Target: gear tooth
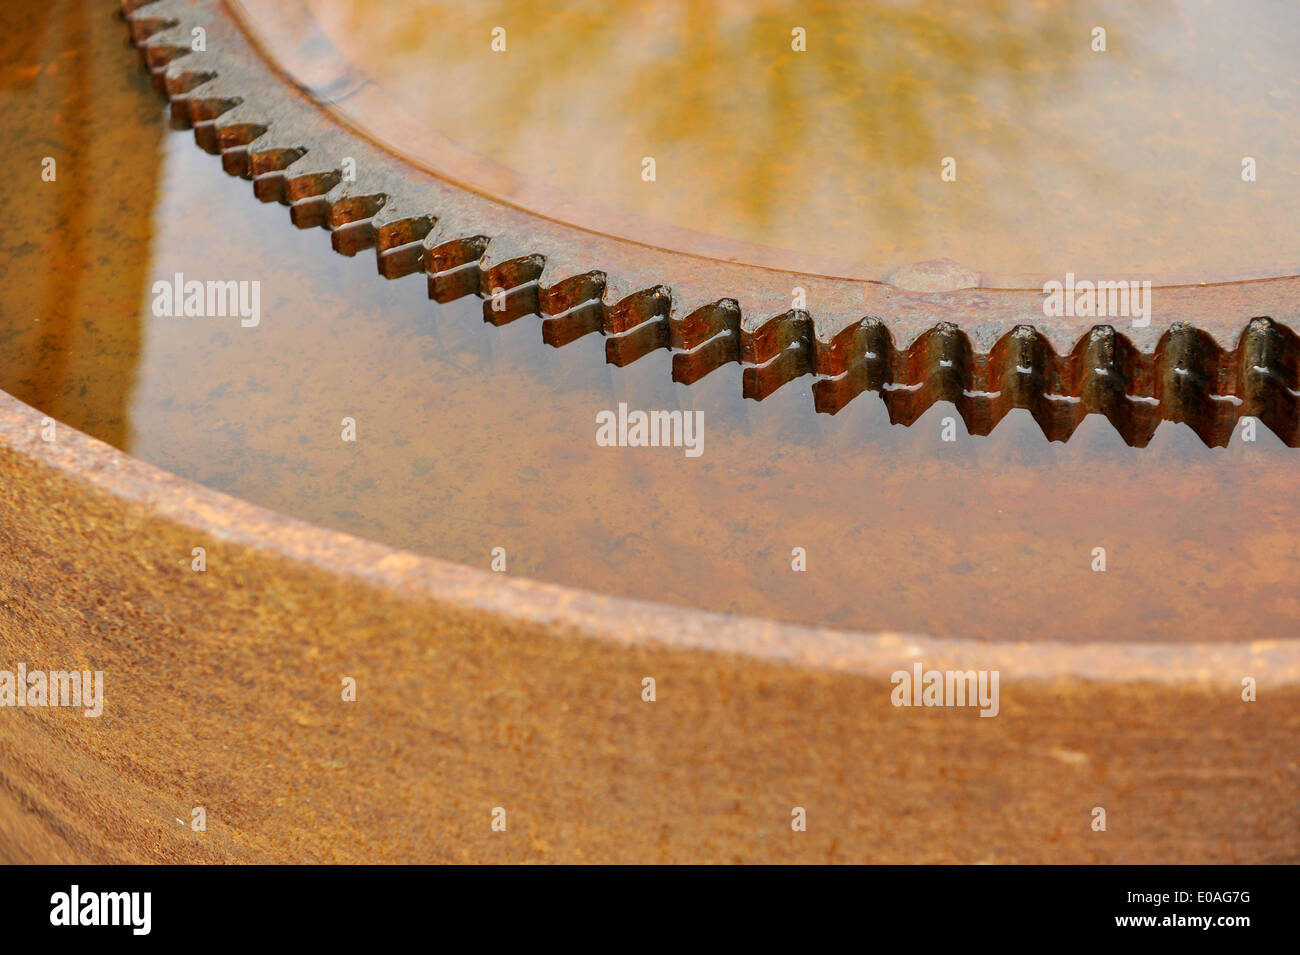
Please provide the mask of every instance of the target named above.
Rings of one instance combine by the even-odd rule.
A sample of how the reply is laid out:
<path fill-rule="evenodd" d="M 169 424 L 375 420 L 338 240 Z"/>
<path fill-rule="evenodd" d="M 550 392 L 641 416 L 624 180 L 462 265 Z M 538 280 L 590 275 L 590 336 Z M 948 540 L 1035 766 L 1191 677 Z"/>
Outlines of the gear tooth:
<path fill-rule="evenodd" d="M 1162 337 L 1155 355 L 1155 374 L 1156 394 L 1163 408 L 1163 418 L 1186 423 L 1210 446 L 1225 446 L 1236 419 L 1235 407 L 1229 402 L 1213 400 L 1210 389 L 1217 386 L 1224 355 L 1222 350 L 1210 335 L 1183 322 L 1176 322 Z"/>
<path fill-rule="evenodd" d="M 520 284 L 537 281 L 540 277 L 545 264 L 545 258 L 508 235 L 494 235 L 480 258 L 480 270 L 498 286 L 508 291 Z M 484 287 L 484 294 L 490 294 L 490 289 Z"/>
<path fill-rule="evenodd" d="M 237 97 L 222 99 L 209 95 L 208 88 L 215 76 L 212 71 L 192 69 L 189 58 L 181 58 L 168 63 L 163 75 L 163 84 L 170 101 L 170 115 L 172 126 L 179 129 L 187 128 L 212 119 L 241 102 Z M 196 142 L 206 149 L 203 139 L 196 129 Z"/>
<path fill-rule="evenodd" d="M 971 346 L 969 339 L 957 326 L 949 322 L 941 322 L 918 338 L 908 351 L 906 362 L 909 372 L 905 380 L 925 382 L 922 390 L 931 392 L 929 402 L 944 400 L 955 403 L 971 382 L 972 375 Z M 1014 330 L 1003 337 L 1002 342 L 1014 335 Z"/>
<path fill-rule="evenodd" d="M 308 195 L 323 195 L 343 182 L 342 171 L 338 164 L 316 152 L 309 150 L 283 170 L 286 182 L 286 190 L 291 200 Z M 324 186 L 324 180 L 320 177 L 326 177 L 329 181 L 328 186 Z"/>
<path fill-rule="evenodd" d="M 882 394 L 892 423 L 909 425 L 919 418 L 937 399 L 959 404 L 970 374 L 970 342 L 966 335 L 950 323 L 942 322 L 921 333 L 908 346 L 893 348 L 889 380 L 883 387 Z"/>
<path fill-rule="evenodd" d="M 669 320 L 670 346 L 673 350 L 672 379 L 679 383 L 692 384 L 724 364 L 740 361 L 740 338 L 741 310 L 736 299 L 703 300 L 699 297 L 680 298 L 674 289 Z"/>
<path fill-rule="evenodd" d="M 375 245 L 376 233 L 373 223 L 373 218 L 387 202 L 387 195 L 358 188 L 360 183 L 340 182 L 332 187 L 324 196 L 325 214 L 325 224 L 331 233 L 331 244 L 335 251 L 350 257 Z"/>
<path fill-rule="evenodd" d="M 1300 397 L 1297 393 L 1297 386 L 1300 382 L 1300 340 L 1292 330 L 1267 318 L 1254 318 L 1241 334 L 1236 352 L 1235 367 L 1231 368 L 1232 387 L 1223 390 L 1239 397 L 1238 416 L 1253 416 L 1266 424 L 1287 446 L 1294 447 L 1300 445 Z"/>
<path fill-rule="evenodd" d="M 740 336 L 740 357 L 743 364 L 742 385 L 744 397 L 759 400 L 768 397 L 782 385 L 798 377 L 812 373 L 813 325 L 810 317 L 805 310 L 790 309 L 766 319 L 754 329 L 747 329 L 742 322 Z"/>
<path fill-rule="evenodd" d="M 168 66 L 169 75 L 178 77 L 186 73 L 207 77 L 203 83 L 184 91 L 177 89 L 173 96 L 183 96 L 188 100 L 192 119 L 196 122 L 217 122 L 224 120 L 231 122 L 256 122 L 266 126 L 264 115 L 245 104 L 243 95 L 225 75 L 207 68 L 198 69 L 196 63 L 179 60 Z M 233 119 L 227 119 L 227 114 L 232 114 Z"/>
<path fill-rule="evenodd" d="M 632 363 L 650 352 L 671 346 L 669 321 L 672 305 L 672 292 L 667 286 L 658 285 L 634 291 L 606 305 L 604 316 L 606 362 L 620 367 Z M 605 288 L 606 304 L 612 299 L 611 292 L 627 285 L 620 282 L 613 290 Z"/>
<path fill-rule="evenodd" d="M 247 180 L 254 178 L 253 159 L 254 154 L 267 152 L 275 147 L 275 139 L 266 124 L 257 122 L 237 123 L 233 121 L 216 127 L 218 149 L 222 157 L 223 171 Z"/>
<path fill-rule="evenodd" d="M 1094 327 L 1080 337 L 1071 351 L 1072 355 L 1078 354 L 1079 359 L 1097 363 L 1100 367 L 1111 368 L 1116 366 L 1118 345 L 1115 329 L 1107 324 Z"/>
<path fill-rule="evenodd" d="M 324 195 L 332 210 L 335 205 L 340 205 L 340 216 L 346 215 L 346 204 L 356 202 L 359 198 L 374 196 L 373 192 L 360 187 L 357 182 L 339 181 Z M 366 218 L 378 211 L 379 204 L 371 211 L 364 214 Z M 340 221 L 352 221 L 349 219 L 340 219 Z"/>
<path fill-rule="evenodd" d="M 539 305 L 542 315 L 542 335 L 544 343 L 558 348 L 590 333 L 603 330 L 604 306 L 602 299 L 606 289 L 607 277 L 605 272 L 593 269 L 583 270 L 570 258 L 548 257 L 539 278 Z"/>
<path fill-rule="evenodd" d="M 211 74 L 193 73 L 179 73 L 178 87 L 191 79 L 196 78 L 200 81 L 188 90 L 178 89 L 172 100 L 174 111 L 178 108 L 184 112 L 185 122 L 190 125 L 209 124 L 215 125 L 217 119 L 241 105 L 243 101 L 240 97 L 227 95 L 213 95 L 208 81 L 203 78 Z"/>
<path fill-rule="evenodd" d="M 280 202 L 287 205 L 288 201 L 285 189 L 285 170 L 308 152 L 303 146 L 262 149 L 253 148 L 249 150 L 249 166 L 255 195 L 261 202 Z"/>
<path fill-rule="evenodd" d="M 1009 399 L 1011 406 L 1032 409 L 1038 407 L 1046 394 L 1053 389 L 1054 355 L 1050 345 L 1031 325 L 1018 325 L 1003 340 L 1005 348 L 996 369 L 992 354 L 982 363 L 975 360 L 976 374 L 971 375 L 974 387 L 988 391 L 998 390 Z M 999 375 L 1000 380 L 992 380 L 995 373 Z"/>
<path fill-rule="evenodd" d="M 422 243 L 424 250 L 424 270 L 428 277 L 428 295 L 434 301 L 446 303 L 470 294 L 478 294 L 480 286 L 479 261 L 489 242 L 488 236 L 476 232 L 453 219 L 443 216 L 436 220 L 433 227 Z"/>
<path fill-rule="evenodd" d="M 260 142 L 264 146 L 270 144 L 266 138 L 267 126 L 256 120 L 253 110 L 239 102 L 227 109 L 211 101 L 218 98 L 206 96 L 201 103 L 192 103 L 191 115 L 205 115 L 209 111 L 215 114 L 212 119 L 200 119 L 193 124 L 195 140 L 204 150 L 220 154 L 223 170 L 229 175 L 247 179 L 252 177 L 250 151 Z"/>
<path fill-rule="evenodd" d="M 1019 352 L 1015 369 L 1016 389 L 1004 388 L 1004 395 L 1011 394 L 1014 406 L 1027 407 L 1047 439 L 1055 441 L 1065 441 L 1072 435 L 1088 412 L 1079 394 L 1072 370 L 1072 352 L 1060 356 L 1051 341 L 1035 327 L 1025 325 L 1017 328 L 1015 334 Z"/>
<path fill-rule="evenodd" d="M 945 323 L 933 329 L 913 357 L 920 362 L 920 372 L 932 400 L 947 400 L 955 404 L 971 435 L 988 435 L 1012 408 L 1025 408 L 1034 413 L 1043 397 L 1045 357 L 1043 340 L 1032 326 L 1018 325 L 997 339 L 986 353 L 981 354 L 962 331 Z"/>
<path fill-rule="evenodd" d="M 1083 413 L 1099 413 L 1105 415 L 1118 429 L 1123 430 L 1123 416 L 1127 413 L 1128 405 L 1125 399 L 1129 385 L 1119 359 L 1119 345 L 1113 328 L 1109 326 L 1098 326 L 1082 337 L 1065 360 L 1070 381 L 1069 394 L 1079 397 Z"/>
<path fill-rule="evenodd" d="M 678 285 L 671 288 L 670 322 L 677 326 L 681 326 L 684 332 L 687 320 L 701 309 L 725 302 L 732 302 L 738 315 L 740 305 L 734 299 L 728 298 L 720 299 L 703 291 Z M 693 340 L 687 339 L 679 340 L 675 338 L 675 347 L 692 347 L 699 344 L 706 338 L 715 333 L 718 329 L 710 325 L 705 328 L 703 337 Z"/>
<path fill-rule="evenodd" d="M 285 175 L 285 195 L 289 204 L 291 221 L 299 228 L 327 227 L 329 207 L 326 195 L 340 183 L 342 176 L 339 170 L 322 170 L 304 171 L 303 160 L 298 160 Z"/>
<path fill-rule="evenodd" d="M 868 336 L 878 346 L 875 332 L 883 328 L 879 323 L 863 317 L 861 309 L 845 307 L 836 296 L 813 290 L 814 301 L 830 303 L 827 308 L 810 317 L 809 341 L 811 350 L 808 361 L 809 369 L 816 379 L 811 386 L 816 410 L 833 415 L 869 386 L 879 388 L 882 383 L 880 356 L 874 352 L 875 359 L 867 362 Z"/>
<path fill-rule="evenodd" d="M 607 313 L 616 308 L 621 302 L 641 292 L 645 291 L 645 287 L 638 284 L 625 274 L 615 274 L 607 275 L 605 288 L 602 292 L 602 299 Z"/>
<path fill-rule="evenodd" d="M 538 282 L 543 291 L 543 304 L 546 304 L 547 294 L 554 294 L 558 296 L 565 296 L 564 289 L 580 278 L 596 274 L 597 270 L 585 269 L 577 264 L 571 257 L 562 254 L 558 255 L 553 254 L 546 257 Z M 591 297 L 588 295 L 579 300 L 572 301 L 565 297 L 556 298 L 560 306 L 556 311 L 561 311 Z"/>
<path fill-rule="evenodd" d="M 490 295 L 499 289 L 507 293 L 523 285 L 538 282 L 545 265 L 545 257 L 509 237 L 493 236 L 480 256 L 479 267 L 483 277 L 481 288 L 483 295 Z"/>
<path fill-rule="evenodd" d="M 1152 399 L 1157 399 L 1156 375 L 1154 350 L 1145 353 L 1127 334 L 1115 330 L 1114 335 L 1116 364 L 1119 366 L 1123 380 L 1127 386 L 1127 393 Z"/>
<path fill-rule="evenodd" d="M 169 62 L 163 70 L 164 90 L 169 99 L 190 94 L 200 87 L 213 82 L 217 77 L 215 70 L 196 63 L 193 59 L 179 58 Z"/>
<path fill-rule="evenodd" d="M 606 287 L 607 277 L 604 271 L 580 265 L 569 256 L 547 256 L 538 280 L 540 289 L 540 301 L 544 314 L 556 315 L 595 300 L 599 301 L 603 295 Z"/>
<path fill-rule="evenodd" d="M 845 328 L 829 340 L 824 340 L 819 333 L 814 340 L 814 367 L 818 376 L 812 387 L 816 410 L 834 415 L 865 390 L 881 390 L 889 379 L 888 374 L 891 364 L 892 340 L 882 320 L 868 316 Z"/>
<path fill-rule="evenodd" d="M 476 265 L 489 241 L 487 236 L 473 229 L 455 216 L 441 215 L 436 217 L 433 229 L 425 238 L 424 244 L 429 253 L 440 249 L 444 246 L 470 240 L 481 242 L 481 248 L 473 254 L 472 259 Z M 467 263 L 468 259 L 452 264 L 448 259 L 446 263 L 451 267 L 460 267 Z"/>
<path fill-rule="evenodd" d="M 179 95 L 172 99 L 171 105 L 174 125 L 181 127 L 192 127 L 196 144 L 210 154 L 220 154 L 223 150 L 220 133 L 231 125 L 219 126 L 217 121 L 226 114 L 238 109 L 242 101 L 235 97 L 207 96 L 202 88 L 193 94 Z M 249 134 L 242 138 L 245 144 L 265 132 L 265 126 L 249 124 Z"/>
<path fill-rule="evenodd" d="M 626 291 L 627 283 L 608 283 L 605 292 L 606 313 L 605 332 L 610 335 L 619 335 L 636 329 L 648 322 L 662 323 L 666 333 L 668 320 L 671 313 L 672 297 L 671 291 L 665 284 Z"/>
<path fill-rule="evenodd" d="M 400 222 L 405 222 L 418 217 L 404 201 L 388 192 L 387 198 L 384 204 L 372 216 L 373 224 L 378 232 L 388 229 Z M 428 216 L 423 216 L 431 225 L 433 219 Z M 426 228 L 420 235 L 421 240 L 428 232 Z"/>
<path fill-rule="evenodd" d="M 193 52 L 190 43 L 190 35 L 177 19 L 170 18 L 164 22 L 157 25 L 139 45 L 143 52 L 146 65 L 154 79 L 156 88 L 161 92 L 166 93 L 163 78 L 168 64 L 181 57 L 187 56 Z"/>
<path fill-rule="evenodd" d="M 413 213 L 403 208 L 401 204 L 390 200 L 372 218 L 372 226 L 375 231 L 375 243 L 378 272 L 389 280 L 424 270 L 424 257 L 423 240 L 433 227 L 434 221 L 431 215 Z"/>
<path fill-rule="evenodd" d="M 684 294 L 674 287 L 671 292 L 669 323 L 671 347 L 682 352 L 692 352 L 721 335 L 729 336 L 734 353 L 728 360 L 739 361 L 739 335 L 741 316 L 740 304 L 733 298 L 718 298 L 695 294 Z"/>
<path fill-rule="evenodd" d="M 538 282 L 545 264 L 545 258 L 507 236 L 491 237 L 479 260 L 479 294 L 484 297 L 483 308 L 484 320 L 495 325 L 506 324 L 528 314 L 540 314 Z"/>

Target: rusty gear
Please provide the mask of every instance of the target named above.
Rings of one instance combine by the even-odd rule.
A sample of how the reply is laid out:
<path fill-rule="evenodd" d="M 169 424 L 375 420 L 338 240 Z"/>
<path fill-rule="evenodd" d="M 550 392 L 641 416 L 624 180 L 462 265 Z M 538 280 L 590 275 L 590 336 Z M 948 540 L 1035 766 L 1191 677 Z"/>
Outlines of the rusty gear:
<path fill-rule="evenodd" d="M 389 278 L 424 271 L 430 297 L 442 303 L 468 294 L 505 296 L 505 310 L 484 306 L 485 319 L 499 325 L 527 314 L 540 315 L 544 341 L 557 347 L 594 331 L 605 335 L 606 361 L 623 366 L 658 348 L 671 350 L 674 381 L 691 383 L 726 363 L 742 365 L 744 396 L 761 400 L 792 379 L 811 374 L 816 410 L 834 414 L 865 389 L 879 391 L 893 423 L 911 424 L 938 399 L 953 402 L 972 434 L 988 434 L 1011 408 L 1027 408 L 1049 439 L 1066 440 L 1090 412 L 1105 415 L 1130 445 L 1144 446 L 1162 420 L 1185 422 L 1209 445 L 1225 445 L 1242 415 L 1261 419 L 1289 446 L 1300 446 L 1300 340 L 1300 276 L 1245 282 L 1156 288 L 1159 318 L 1144 328 L 1118 329 L 1082 318 L 1044 319 L 1043 296 L 1037 289 L 910 290 L 887 283 L 803 275 L 680 254 L 567 226 L 458 187 L 408 165 L 322 115 L 319 104 L 271 68 L 221 0 L 121 0 L 134 42 L 178 124 L 191 127 L 200 147 L 221 157 L 226 172 L 251 180 L 258 199 L 286 203 L 295 226 L 328 228 L 335 250 L 348 256 L 374 247 L 380 273 Z M 356 158 L 356 181 L 344 182 L 339 159 Z M 806 289 L 808 309 L 789 308 L 794 286 Z M 206 50 L 192 51 L 190 41 L 194 27 L 205 29 Z"/>

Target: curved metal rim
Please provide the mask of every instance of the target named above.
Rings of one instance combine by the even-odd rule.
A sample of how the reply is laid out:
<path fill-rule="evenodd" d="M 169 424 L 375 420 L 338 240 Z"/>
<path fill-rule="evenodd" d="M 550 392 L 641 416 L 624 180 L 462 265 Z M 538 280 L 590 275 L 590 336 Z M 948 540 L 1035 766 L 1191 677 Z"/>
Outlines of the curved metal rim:
<path fill-rule="evenodd" d="M 41 440 L 43 413 L 0 390 L 0 447 L 72 478 L 89 493 L 105 495 L 202 536 L 243 545 L 398 594 L 404 600 L 496 615 L 503 623 L 546 627 L 558 640 L 573 638 L 731 654 L 776 665 L 882 676 L 922 659 L 928 667 L 997 668 L 1018 680 L 1077 679 L 1115 683 L 1204 684 L 1239 687 L 1242 674 L 1266 674 L 1272 685 L 1300 683 L 1300 639 L 1227 643 L 1152 644 L 1035 642 L 988 642 L 891 632 L 867 633 L 818 628 L 661 605 L 503 575 L 397 549 L 312 525 L 196 484 L 119 451 L 71 427 L 61 426 L 58 442 Z"/>

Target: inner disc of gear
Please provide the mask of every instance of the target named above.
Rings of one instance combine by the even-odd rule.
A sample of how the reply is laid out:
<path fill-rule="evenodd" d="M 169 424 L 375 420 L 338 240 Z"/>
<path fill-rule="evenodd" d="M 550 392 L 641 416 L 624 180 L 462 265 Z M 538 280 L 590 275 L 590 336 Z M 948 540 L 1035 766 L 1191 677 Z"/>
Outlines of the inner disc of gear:
<path fill-rule="evenodd" d="M 727 363 L 741 363 L 745 395 L 761 399 L 791 379 L 811 374 L 817 410 L 833 413 L 866 389 L 879 391 L 896 423 L 911 423 L 937 400 L 953 401 L 972 434 L 988 433 L 1011 408 L 1028 408 L 1049 438 L 1067 439 L 1087 413 L 1105 414 L 1130 444 L 1145 445 L 1161 420 L 1185 421 L 1209 444 L 1225 444 L 1241 416 L 1259 417 L 1291 446 L 1300 443 L 1300 342 L 1300 90 L 1287 37 L 1299 14 L 1249 2 L 1142 20 L 1104 2 L 1084 9 L 1014 3 L 997 17 L 924 2 L 810 12 L 797 3 L 720 3 L 682 13 L 658 4 L 529 4 L 508 0 L 465 7 L 435 0 L 394 6 L 346 0 L 123 0 L 136 40 L 178 120 L 234 174 L 250 178 L 260 199 L 286 203 L 297 226 L 325 226 L 344 255 L 374 247 L 386 277 L 425 271 L 435 300 L 478 294 L 492 323 L 540 314 L 544 339 L 555 346 L 600 331 L 615 365 L 669 348 L 675 379 L 689 383 Z M 1255 50 L 1250 64 L 1227 62 L 1223 49 Z"/>

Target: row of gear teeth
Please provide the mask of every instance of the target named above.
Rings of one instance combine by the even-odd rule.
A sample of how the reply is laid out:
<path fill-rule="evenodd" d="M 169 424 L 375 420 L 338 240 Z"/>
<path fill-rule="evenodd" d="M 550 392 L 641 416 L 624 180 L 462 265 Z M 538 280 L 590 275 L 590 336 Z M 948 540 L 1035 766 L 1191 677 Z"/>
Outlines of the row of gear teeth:
<path fill-rule="evenodd" d="M 1088 413 L 1104 415 L 1130 445 L 1145 446 L 1162 420 L 1187 423 L 1208 446 L 1225 446 L 1243 416 L 1259 419 L 1290 447 L 1300 446 L 1300 342 L 1286 322 L 1260 316 L 1246 320 L 1233 348 L 1187 323 L 1171 324 L 1148 352 L 1109 325 L 1093 326 L 1066 351 L 1035 325 L 1018 323 L 982 347 L 953 322 L 939 321 L 905 342 L 896 341 L 887 319 L 866 316 L 827 333 L 806 311 L 791 309 L 748 321 L 738 298 L 689 298 L 666 284 L 635 286 L 599 270 L 568 271 L 560 256 L 540 254 L 507 232 L 493 232 L 489 220 L 463 226 L 468 217 L 415 210 L 388 191 L 344 182 L 341 168 L 316 161 L 306 123 L 264 112 L 236 93 L 241 76 L 227 76 L 220 58 L 190 56 L 190 23 L 214 21 L 213 0 L 121 0 L 132 35 L 157 88 L 168 97 L 174 125 L 192 128 L 198 146 L 220 157 L 226 173 L 251 180 L 258 199 L 286 203 L 295 226 L 328 228 L 335 251 L 348 255 L 375 248 L 380 273 L 389 278 L 425 272 L 431 299 L 444 303 L 472 293 L 484 298 L 484 318 L 499 325 L 529 314 L 540 316 L 544 341 L 557 347 L 595 331 L 605 336 L 607 362 L 623 366 L 659 349 L 671 350 L 673 380 L 689 384 L 729 362 L 742 365 L 744 396 L 760 400 L 794 379 L 811 374 L 816 410 L 834 414 L 863 391 L 878 391 L 894 424 L 911 424 L 938 400 L 952 403 L 972 434 L 987 435 L 1012 408 L 1027 409 L 1050 440 L 1067 440 Z"/>

